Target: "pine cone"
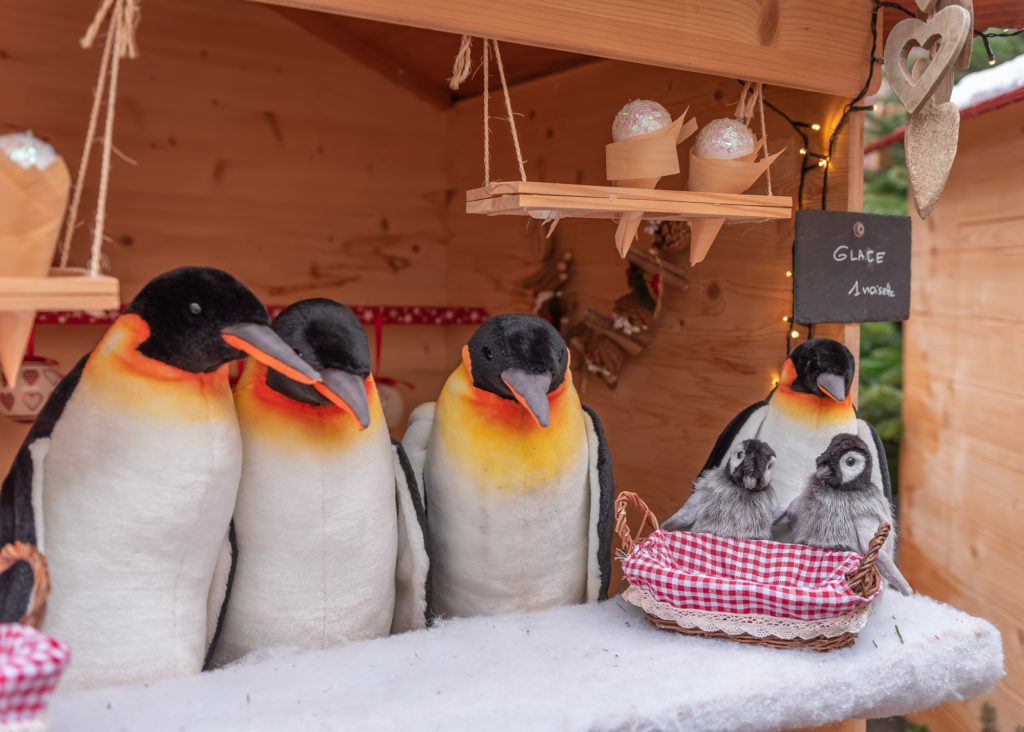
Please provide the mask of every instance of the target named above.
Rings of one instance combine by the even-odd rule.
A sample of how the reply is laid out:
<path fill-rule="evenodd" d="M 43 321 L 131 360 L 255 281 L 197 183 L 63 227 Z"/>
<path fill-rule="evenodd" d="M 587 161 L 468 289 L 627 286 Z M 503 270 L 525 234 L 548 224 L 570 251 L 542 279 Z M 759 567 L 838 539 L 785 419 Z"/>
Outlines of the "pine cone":
<path fill-rule="evenodd" d="M 627 293 L 616 300 L 613 307 L 613 327 L 618 330 L 628 335 L 648 330 L 653 319 L 653 312 L 641 305 L 634 293 Z"/>
<path fill-rule="evenodd" d="M 652 247 L 660 251 L 666 251 L 689 246 L 691 237 L 689 225 L 684 221 L 662 221 L 657 227 L 652 237 Z"/>
<path fill-rule="evenodd" d="M 611 339 L 603 334 L 594 333 L 586 347 L 584 358 L 588 370 L 601 376 L 609 385 L 613 385 L 617 382 L 619 373 L 625 360 L 625 354 L 622 348 Z"/>

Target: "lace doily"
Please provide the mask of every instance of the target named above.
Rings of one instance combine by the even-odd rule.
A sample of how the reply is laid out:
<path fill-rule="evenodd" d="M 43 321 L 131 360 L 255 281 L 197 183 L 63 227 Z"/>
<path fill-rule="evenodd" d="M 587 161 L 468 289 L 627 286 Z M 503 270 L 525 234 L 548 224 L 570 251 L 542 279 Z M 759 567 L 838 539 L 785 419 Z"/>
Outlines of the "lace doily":
<path fill-rule="evenodd" d="M 801 620 L 754 614 L 717 613 L 693 609 L 680 609 L 658 600 L 649 592 L 631 584 L 622 595 L 623 599 L 651 614 L 666 620 L 670 620 L 687 629 L 699 629 L 706 632 L 720 631 L 732 635 L 748 634 L 760 638 L 772 636 L 783 639 L 798 638 L 808 640 L 822 636 L 832 638 L 847 633 L 857 633 L 864 627 L 870 605 L 866 603 L 850 613 L 831 618 L 816 620 Z"/>

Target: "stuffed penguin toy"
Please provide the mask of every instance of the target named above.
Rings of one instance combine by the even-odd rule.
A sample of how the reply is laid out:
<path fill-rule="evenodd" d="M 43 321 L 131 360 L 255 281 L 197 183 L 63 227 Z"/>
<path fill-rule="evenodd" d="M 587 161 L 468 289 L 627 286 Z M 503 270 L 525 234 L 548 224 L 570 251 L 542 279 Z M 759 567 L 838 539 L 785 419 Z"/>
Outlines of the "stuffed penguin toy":
<path fill-rule="evenodd" d="M 692 493 L 684 506 L 661 525 L 667 531 L 688 531 L 696 533 L 708 533 L 731 538 L 755 540 L 771 538 L 773 523 L 777 516 L 774 492 L 771 482 L 776 453 L 767 444 L 755 439 L 743 441 L 733 452 L 724 466 L 703 471 L 695 483 Z"/>
<path fill-rule="evenodd" d="M 791 503 L 786 512 L 786 518 L 792 527 L 794 542 L 826 549 L 844 550 L 867 554 L 870 542 L 881 523 L 888 523 L 892 528 L 878 555 L 876 563 L 881 575 L 889 585 L 904 595 L 913 595 L 912 589 L 895 564 L 894 557 L 896 530 L 890 502 L 871 481 L 872 458 L 867 444 L 854 434 L 841 434 L 834 437 L 827 448 L 816 460 L 816 469 L 807 482 L 805 490 Z"/>
<path fill-rule="evenodd" d="M 0 544 L 18 540 L 36 544 L 47 557 L 52 589 L 42 630 L 71 644 L 75 656 L 63 684 L 78 687 L 140 682 L 201 671 L 208 644 L 207 612 L 215 566 L 234 506 L 241 468 L 241 441 L 228 381 L 228 363 L 249 353 L 310 382 L 319 377 L 269 328 L 267 312 L 254 295 L 233 277 L 219 270 L 189 267 L 162 274 L 146 285 L 91 352 L 60 382 L 38 417 L 16 457 L 0 493 Z M 16 567 L 0 580 L 4 621 L 18 618 L 28 603 L 32 579 Z"/>
<path fill-rule="evenodd" d="M 859 418 L 852 403 L 851 387 L 855 371 L 854 357 L 846 347 L 833 340 L 816 337 L 797 346 L 784 364 L 778 385 L 765 400 L 749 406 L 732 420 L 718 438 L 702 471 L 722 466 L 744 440 L 755 438 L 770 444 L 776 453 L 773 480 L 778 510 L 782 512 L 805 487 L 807 476 L 815 471 L 817 458 L 828 446 L 835 434 L 850 433 L 859 435 L 869 447 L 872 458 L 872 483 L 881 488 L 887 498 L 891 496 L 888 468 L 880 439 L 872 426 Z M 776 537 L 785 538 L 785 526 L 776 525 Z"/>
<path fill-rule="evenodd" d="M 495 317 L 480 327 L 464 348 L 462 364 L 450 375 L 436 403 L 423 404 L 413 412 L 403 443 L 424 486 L 432 551 L 434 609 L 445 616 L 467 616 L 530 611 L 550 606 L 606 599 L 609 584 L 613 489 L 610 456 L 598 418 L 582 405 L 572 383 L 567 345 L 549 322 L 532 315 L 509 314 Z"/>
<path fill-rule="evenodd" d="M 213 665 L 225 664 L 261 647 L 286 646 L 313 649 L 425 627 L 428 617 L 428 561 L 422 500 L 400 443 L 392 444 L 370 368 L 369 347 L 362 326 L 349 308 L 328 299 L 310 299 L 293 304 L 276 317 L 271 327 L 308 363 L 318 370 L 328 395 L 251 359 L 234 391 L 244 450 L 242 475 L 234 517 L 238 553 L 230 594 L 213 655 Z"/>

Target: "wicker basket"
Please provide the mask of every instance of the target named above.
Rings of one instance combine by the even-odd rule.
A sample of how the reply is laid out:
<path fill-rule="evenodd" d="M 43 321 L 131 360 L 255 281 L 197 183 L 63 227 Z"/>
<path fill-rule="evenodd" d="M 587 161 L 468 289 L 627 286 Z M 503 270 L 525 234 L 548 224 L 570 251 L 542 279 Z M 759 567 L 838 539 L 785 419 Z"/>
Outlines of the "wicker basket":
<path fill-rule="evenodd" d="M 18 623 L 0 624 L 0 732 L 41 732 L 47 728 L 46 706 L 70 658 L 70 651 L 65 643 L 51 638 L 35 629 L 43 620 L 49 588 L 49 579 L 45 558 L 32 545 L 16 542 L 0 548 L 0 573 L 5 572 L 18 561 L 25 561 L 33 569 L 34 585 L 29 608 Z"/>
<path fill-rule="evenodd" d="M 727 638 L 735 641 L 775 647 L 802 647 L 820 651 L 832 650 L 852 645 L 865 621 L 868 605 L 866 601 L 858 610 L 819 621 L 803 621 L 805 627 L 816 629 L 820 624 L 821 634 L 803 632 L 799 637 L 784 637 L 764 632 L 763 616 L 739 613 L 718 613 L 710 615 L 701 622 L 702 627 L 684 627 L 675 618 L 663 617 L 657 613 L 664 604 L 644 601 L 642 590 L 632 586 L 623 593 L 623 599 L 644 609 L 650 621 L 658 628 L 682 634 L 713 638 Z M 890 525 L 882 523 L 879 527 L 858 567 L 846 573 L 845 580 L 852 592 L 867 600 L 874 597 L 880 589 L 880 576 L 874 562 L 890 530 Z M 621 541 L 620 558 L 627 558 L 639 544 L 633 538 L 627 522 L 627 507 L 633 505 L 643 515 L 638 535 L 648 525 L 651 532 L 659 530 L 658 520 L 636 493 L 622 492 L 616 499 L 615 530 Z"/>

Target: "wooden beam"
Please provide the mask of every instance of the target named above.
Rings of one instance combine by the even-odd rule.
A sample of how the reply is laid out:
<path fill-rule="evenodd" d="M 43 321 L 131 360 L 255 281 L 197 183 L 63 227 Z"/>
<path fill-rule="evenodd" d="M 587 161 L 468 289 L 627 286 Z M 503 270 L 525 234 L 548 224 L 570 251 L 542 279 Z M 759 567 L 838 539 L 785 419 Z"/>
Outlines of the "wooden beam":
<path fill-rule="evenodd" d="M 446 85 L 424 75 L 416 68 L 390 55 L 346 27 L 344 18 L 301 10 L 294 7 L 274 6 L 274 10 L 288 20 L 314 36 L 347 54 L 354 59 L 373 69 L 416 96 L 442 110 L 450 108 L 454 102 L 454 98 Z"/>
<path fill-rule="evenodd" d="M 472 35 L 638 63 L 754 80 L 777 85 L 848 96 L 856 94 L 864 83 L 870 46 L 870 3 L 865 0 L 774 0 L 754 3 L 749 0 L 720 0 L 714 4 L 688 0 L 651 0 L 641 3 L 612 0 L 431 0 L 268 0 L 272 3 L 456 33 Z"/>

